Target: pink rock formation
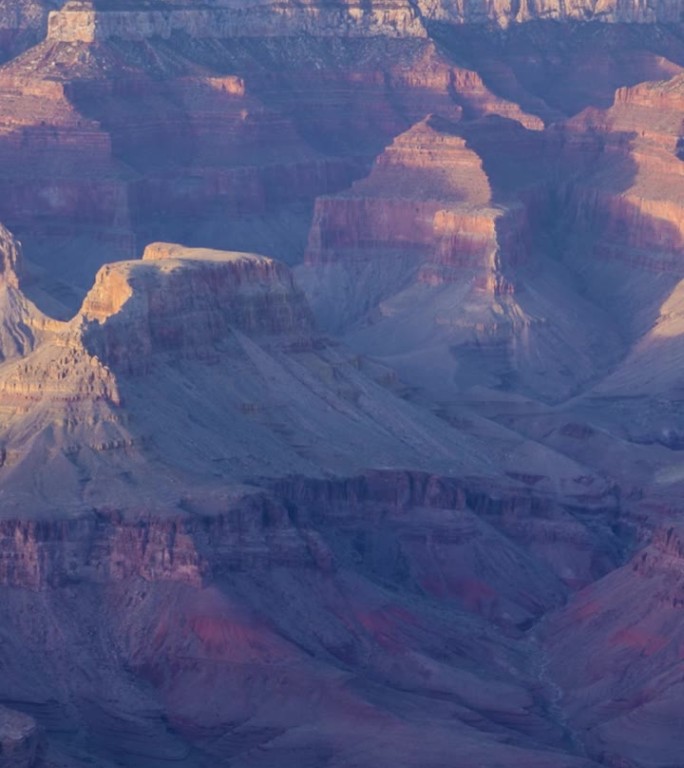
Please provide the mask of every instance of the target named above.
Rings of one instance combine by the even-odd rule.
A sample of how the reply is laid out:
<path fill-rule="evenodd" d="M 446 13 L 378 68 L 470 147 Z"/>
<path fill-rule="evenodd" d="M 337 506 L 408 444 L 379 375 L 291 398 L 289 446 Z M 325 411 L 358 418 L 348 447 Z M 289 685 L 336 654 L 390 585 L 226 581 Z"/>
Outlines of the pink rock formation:
<path fill-rule="evenodd" d="M 605 320 L 546 266 L 535 271 L 540 254 L 533 238 L 539 197 L 546 200 L 552 166 L 544 161 L 551 140 L 508 119 L 489 117 L 470 127 L 431 117 L 397 139 L 377 160 L 370 175 L 342 194 L 317 201 L 305 264 L 297 273 L 318 316 L 329 329 L 348 333 L 347 341 L 365 352 L 382 357 L 410 383 L 425 388 L 441 399 L 452 399 L 454 391 L 477 382 L 504 387 L 513 375 L 520 384 L 552 397 L 570 392 L 614 357 L 621 346 Z M 530 152 L 542 155 L 538 164 L 525 161 Z M 576 321 L 576 305 L 583 305 L 584 321 Z M 444 370 L 444 380 L 434 381 L 433 370 Z M 473 348 L 482 353 L 472 368 Z M 563 360 L 575 360 L 572 373 Z"/>
<path fill-rule="evenodd" d="M 57 503 L 78 508 L 88 503 L 121 508 L 143 504 L 178 506 L 178 499 L 159 491 L 164 472 L 197 472 L 210 482 L 241 482 L 256 476 L 280 477 L 291 473 L 319 475 L 322 465 L 335 472 L 359 470 L 372 465 L 439 467 L 449 472 L 490 471 L 490 462 L 468 437 L 457 434 L 437 418 L 421 413 L 368 378 L 361 362 L 315 336 L 308 307 L 286 268 L 265 257 L 158 244 L 148 249 L 143 260 L 103 267 L 79 314 L 70 323 L 52 323 L 33 353 L 3 367 L 0 385 L 0 407 L 4 420 L 4 479 L 7 504 L 17 503 L 38 474 L 43 478 L 35 509 L 40 512 Z M 146 402 L 161 396 L 162 409 L 150 411 Z M 180 439 L 173 434 L 184 423 Z M 137 479 L 127 487 L 127 475 Z"/>
<path fill-rule="evenodd" d="M 681 517 L 683 418 L 680 414 L 683 298 L 680 144 L 684 50 L 676 28 L 648 23 L 679 20 L 679 3 L 443 3 L 436 0 L 319 2 L 72 1 L 51 16 L 47 40 L 0 68 L 0 213 L 26 242 L 27 265 L 9 232 L 0 231 L 0 701 L 32 716 L 47 733 L 46 765 L 278 765 L 584 768 L 602 765 L 664 768 L 677 764 L 681 694 L 678 676 L 681 542 L 669 519 Z M 35 726 L 28 716 L 0 711 L 1 765 L 12 742 L 19 765 L 35 758 Z M 0 29 L 37 27 L 46 16 L 35 4 L 15 2 L 16 20 L 0 8 Z M 68 323 L 45 318 L 22 292 L 68 316 Z M 195 248 L 156 242 L 134 261 L 141 242 L 172 239 L 211 247 Z M 295 275 L 261 251 L 301 260 Z M 541 23 L 567 18 L 609 21 L 616 25 Z M 331 330 L 344 339 L 321 337 L 314 314 Z M 9 32 L 0 45 L 24 45 Z"/>
<path fill-rule="evenodd" d="M 588 746 L 589 753 L 609 765 L 666 765 L 678 762 L 680 742 L 673 725 L 678 719 L 681 685 L 678 673 L 681 638 L 678 617 L 682 602 L 682 542 L 678 528 L 666 527 L 657 531 L 650 546 L 638 553 L 630 562 L 579 594 L 550 622 L 545 632 L 551 651 L 551 672 L 566 692 L 564 704 L 572 726 Z M 579 640 L 587 652 L 574 656 L 569 650 Z"/>
<path fill-rule="evenodd" d="M 7 674 L 0 675 L 0 699 L 25 702 L 48 731 L 47 760 L 75 759 L 83 752 L 106 765 L 119 759 L 236 760 L 247 766 L 329 756 L 335 766 L 358 754 L 362 763 L 388 757 L 412 766 L 426 755 L 417 734 L 430 733 L 429 759 L 437 766 L 455 755 L 467 766 L 481 760 L 555 768 L 591 765 L 555 749 L 563 740 L 563 726 L 538 703 L 537 651 L 520 633 L 542 613 L 563 600 L 568 588 L 589 581 L 613 565 L 619 549 L 609 525 L 616 511 L 614 488 L 552 452 L 520 449 L 523 460 L 501 471 L 506 445 L 494 451 L 380 386 L 365 374 L 372 367 L 316 336 L 304 299 L 286 268 L 265 257 L 157 243 L 146 249 L 143 259 L 104 266 L 78 315 L 69 323 L 51 323 L 31 354 L 0 366 L 2 520 L 0 524 L 0 609 Z M 586 527 L 563 508 L 578 504 L 603 516 L 605 523 Z M 561 539 L 566 549 L 562 560 L 549 547 Z M 70 734 L 85 733 L 85 747 Z M 375 463 L 377 471 L 353 475 Z"/>

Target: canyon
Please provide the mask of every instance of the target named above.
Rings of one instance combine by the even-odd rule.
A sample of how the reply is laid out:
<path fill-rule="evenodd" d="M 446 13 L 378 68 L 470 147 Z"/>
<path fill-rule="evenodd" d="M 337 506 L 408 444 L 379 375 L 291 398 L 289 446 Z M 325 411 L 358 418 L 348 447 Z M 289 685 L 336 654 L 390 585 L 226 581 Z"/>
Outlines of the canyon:
<path fill-rule="evenodd" d="M 0 768 L 350 767 L 672 768 L 681 762 L 682 396 L 684 26 L 680 2 L 448 2 L 444 0 L 357 1 L 7 0 L 0 19 Z"/>

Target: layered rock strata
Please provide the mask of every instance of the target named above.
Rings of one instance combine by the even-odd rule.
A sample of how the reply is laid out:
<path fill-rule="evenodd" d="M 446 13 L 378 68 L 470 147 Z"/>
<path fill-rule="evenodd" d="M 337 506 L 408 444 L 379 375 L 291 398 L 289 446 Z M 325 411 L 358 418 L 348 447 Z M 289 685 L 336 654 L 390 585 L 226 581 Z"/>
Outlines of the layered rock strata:
<path fill-rule="evenodd" d="M 562 4 L 556 0 L 537 2 L 525 2 L 517 3 L 495 0 L 476 3 L 467 3 L 460 0 L 419 0 L 419 6 L 428 19 L 460 24 L 495 22 L 504 27 L 511 23 L 553 19 L 564 21 L 575 20 L 583 22 L 591 21 L 613 23 L 676 23 L 681 21 L 683 9 L 680 2 L 668 0 L 658 0 L 654 2 L 642 3 L 631 0 L 608 0 L 608 2 L 596 2 L 592 0 L 580 0 Z"/>
<path fill-rule="evenodd" d="M 167 38 L 176 33 L 188 34 L 195 39 L 211 38 L 218 39 L 246 36 L 258 37 L 295 35 L 304 33 L 325 36 L 351 35 L 405 37 L 427 35 L 414 6 L 407 0 L 385 0 L 371 4 L 350 0 L 334 5 L 311 2 L 294 4 L 262 0 L 258 2 L 221 2 L 194 9 L 161 3 L 162 8 L 146 7 L 144 3 L 133 3 L 121 10 L 113 5 L 103 7 L 78 0 L 67 3 L 63 9 L 50 14 L 48 25 L 48 38 L 59 42 L 90 42 L 115 38 L 130 40 L 142 40 L 156 37 Z"/>
<path fill-rule="evenodd" d="M 542 131 L 532 130 L 507 117 L 485 113 L 477 123 L 428 118 L 397 139 L 377 160 L 370 175 L 343 194 L 318 200 L 305 263 L 297 273 L 321 322 L 334 331 L 346 333 L 348 343 L 368 353 L 381 356 L 412 384 L 428 388 L 433 397 L 452 399 L 456 391 L 478 384 L 503 388 L 514 385 L 553 398 L 566 396 L 618 355 L 621 345 L 607 318 L 572 291 L 572 279 L 545 262 L 547 245 L 535 241 L 538 200 L 547 200 L 556 164 L 548 159 L 556 149 Z M 437 380 L 424 374 L 426 369 L 441 371 Z M 562 360 L 569 357 L 576 363 L 572 373 Z M 583 320 L 576 322 L 576 307 L 582 305 Z M 532 153 L 538 158 L 534 164 L 524 160 Z"/>
<path fill-rule="evenodd" d="M 1 513 L 0 530 L 1 700 L 17 702 L 46 728 L 48 763 L 93 758 L 103 765 L 171 760 L 194 766 L 229 760 L 250 766 L 330 757 L 331 765 L 395 757 L 410 766 L 426 759 L 417 734 L 432 734 L 429 758 L 436 766 L 456 756 L 513 766 L 580 768 L 588 763 L 561 751 L 565 725 L 545 710 L 536 649 L 521 634 L 545 611 L 563 601 L 569 589 L 592 580 L 622 559 L 621 546 L 612 528 L 617 510 L 616 490 L 581 466 L 551 453 L 523 446 L 512 459 L 508 445 L 483 445 L 377 384 L 367 373 L 388 374 L 317 336 L 305 300 L 286 267 L 262 256 L 154 243 L 142 259 L 104 266 L 77 316 L 69 323 L 53 323 L 31 353 L 0 365 Z M 579 505 L 606 522 L 585 524 L 571 511 Z M 565 557 L 553 556 L 552 542 L 565 542 Z"/>
<path fill-rule="evenodd" d="M 33 296 L 64 317 L 75 312 L 98 267 L 105 262 L 129 257 L 150 240 L 168 239 L 277 254 L 294 263 L 302 258 L 313 204 L 317 196 L 337 193 L 368 172 L 375 157 L 398 136 L 429 113 L 452 114 L 459 107 L 466 121 L 499 114 L 536 131 L 566 108 L 553 95 L 578 86 L 576 72 L 595 33 L 575 30 L 577 42 L 565 49 L 559 65 L 550 53 L 558 49 L 557 33 L 545 30 L 509 42 L 514 51 L 539 50 L 538 65 L 518 52 L 516 71 L 502 74 L 474 30 L 452 50 L 453 60 L 404 19 L 410 17 L 419 25 L 439 12 L 396 3 L 355 6 L 210 6 L 192 9 L 176 4 L 96 4 L 92 7 L 68 5 L 54 23 L 67 36 L 80 36 L 68 19 L 91 18 L 92 31 L 69 41 L 50 38 L 0 71 L 2 190 L 0 217 L 23 239 L 38 280 Z M 670 38 L 637 40 L 621 27 L 611 38 L 630 37 L 625 46 L 639 49 L 624 63 L 614 39 L 599 69 L 611 68 L 610 87 L 676 68 L 677 44 Z M 213 22 L 188 22 L 188 32 L 176 34 L 168 26 L 174 18 L 201 20 L 208 13 L 268 14 L 274 25 L 236 38 Z M 545 88 L 539 71 L 559 67 L 559 88 Z M 311 37 L 291 37 L 286 20 L 293 14 L 291 31 L 310 27 Z M 127 19 L 148 37 L 126 33 Z M 594 92 L 584 89 L 577 100 L 584 105 Z M 61 269 L 52 267 L 57 253 Z"/>
<path fill-rule="evenodd" d="M 540 20 L 561 20 L 594 21 L 614 23 L 665 24 L 681 22 L 683 10 L 679 0 L 662 0 L 649 4 L 617 0 L 601 4 L 588 0 L 567 4 L 556 2 L 515 4 L 505 0 L 484 0 L 478 3 L 448 2 L 441 0 L 374 0 L 370 4 L 349 0 L 336 5 L 314 2 L 299 4 L 270 0 L 247 3 L 242 0 L 224 0 L 192 9 L 173 2 L 131 2 L 121 7 L 113 4 L 72 0 L 61 10 L 50 13 L 48 33 L 51 39 L 66 42 L 86 42 L 115 38 L 139 40 L 181 33 L 192 35 L 195 39 L 246 36 L 281 36 L 305 33 L 322 36 L 427 36 L 425 25 L 434 22 L 457 24 L 487 24 L 493 22 L 505 28 L 508 24 Z"/>
<path fill-rule="evenodd" d="M 682 602 L 682 549 L 681 529 L 677 526 L 666 526 L 657 530 L 651 544 L 626 565 L 575 597 L 548 625 L 547 636 L 552 652 L 553 675 L 566 691 L 565 705 L 573 727 L 587 745 L 590 753 L 609 765 L 665 765 L 678 760 L 679 741 L 671 727 L 677 718 L 682 694 L 679 670 L 681 642 L 680 614 Z M 579 637 L 588 653 L 573 657 L 569 650 Z"/>
<path fill-rule="evenodd" d="M 429 554 L 410 527 L 384 545 L 371 529 L 319 530 L 270 499 L 226 500 L 220 516 L 201 511 L 200 499 L 189 499 L 186 516 L 162 520 L 146 514 L 128 523 L 101 512 L 91 521 L 47 521 L 3 529 L 3 575 L 1 579 L 4 658 L 12 662 L 0 682 L 0 697 L 23 701 L 47 727 L 49 760 L 94 758 L 98 763 L 176 761 L 191 766 L 230 760 L 249 766 L 316 759 L 324 753 L 333 767 L 351 759 L 365 763 L 391 756 L 409 766 L 428 758 L 435 766 L 455 756 L 515 766 L 578 768 L 593 764 L 556 750 L 564 732 L 538 705 L 532 649 L 515 637 L 508 637 L 485 617 L 501 611 L 536 610 L 558 598 L 559 586 L 549 587 L 547 570 L 530 560 L 518 561 L 518 550 L 499 540 L 511 564 L 505 598 L 477 579 L 490 567 L 481 561 L 470 582 L 455 572 L 453 585 L 433 568 L 444 589 L 427 583 Z M 451 549 L 474 534 L 467 513 L 418 513 L 436 532 L 452 531 Z M 468 611 L 457 608 L 447 590 L 463 588 Z M 41 564 L 42 579 L 33 581 L 26 577 L 33 561 Z M 437 598 L 408 586 L 417 577 Z M 406 585 L 398 592 L 387 583 L 402 574 Z M 63 647 L 65 638 L 80 649 L 77 659 Z M 430 747 L 416 747 L 419 733 L 430 735 Z"/>
<path fill-rule="evenodd" d="M 440 466 L 447 472 L 490 471 L 490 462 L 468 437 L 457 434 L 437 418 L 424 415 L 365 376 L 363 363 L 342 349 L 318 339 L 312 328 L 310 311 L 286 268 L 264 257 L 159 244 L 148 249 L 143 260 L 110 265 L 101 270 L 78 315 L 70 323 L 55 323 L 34 352 L 3 367 L 0 400 L 4 438 L 3 488 L 18 505 L 27 485 L 38 483 L 36 511 L 58 505 L 115 504 L 120 507 L 179 503 L 171 488 L 162 491 L 159 483 L 166 472 L 199 473 L 210 485 L 294 473 L 318 475 L 321 471 L 353 471 L 371 465 Z M 159 396 L 161 408 L 148 408 Z"/>

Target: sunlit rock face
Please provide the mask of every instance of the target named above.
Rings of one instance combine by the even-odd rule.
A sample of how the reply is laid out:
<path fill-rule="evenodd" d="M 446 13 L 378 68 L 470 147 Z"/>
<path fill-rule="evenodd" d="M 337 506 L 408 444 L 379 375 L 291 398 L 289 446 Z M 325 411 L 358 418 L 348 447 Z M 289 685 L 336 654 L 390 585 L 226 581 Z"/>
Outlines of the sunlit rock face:
<path fill-rule="evenodd" d="M 98 355 L 109 367 L 134 369 L 147 366 L 151 355 L 167 352 L 183 358 L 210 357 L 216 354 L 215 348 L 234 330 L 251 335 L 302 338 L 305 343 L 311 334 L 311 316 L 301 293 L 296 290 L 285 266 L 264 257 L 160 244 L 147 247 L 141 262 L 128 262 L 104 267 L 98 274 L 94 287 L 86 296 L 81 313 Z M 138 348 L 130 348 L 133 339 Z"/>
<path fill-rule="evenodd" d="M 547 136 L 540 121 L 485 91 L 462 108 L 481 112 L 475 124 L 432 116 L 396 139 L 377 160 L 369 176 L 339 195 L 318 199 L 305 260 L 297 273 L 323 326 L 346 335 L 348 342 L 397 366 L 406 380 L 445 400 L 474 385 L 513 386 L 549 397 L 566 396 L 616 358 L 622 346 L 607 318 L 588 305 L 558 270 L 539 267 L 545 255 L 536 240 L 538 220 L 548 202 L 549 190 L 560 145 L 553 136 Z M 577 318 L 577 307 L 582 305 L 584 317 Z"/>
<path fill-rule="evenodd" d="M 618 509 L 614 486 L 558 454 L 530 447 L 511 458 L 508 435 L 486 445 L 378 384 L 389 372 L 318 336 L 302 292 L 285 266 L 263 256 L 154 242 L 139 260 L 105 265 L 72 322 L 52 323 L 30 353 L 0 366 L 1 456 L 0 586 L 5 674 L 0 680 L 0 698 L 20 702 L 43 725 L 47 759 L 147 760 L 198 758 L 191 765 L 239 757 L 246 765 L 263 763 L 263 749 L 278 763 L 331 753 L 334 765 L 347 759 L 351 733 L 361 734 L 364 761 L 396 753 L 364 721 L 383 722 L 411 765 L 419 759 L 417 733 L 428 727 L 435 740 L 429 751 L 435 764 L 460 753 L 509 765 L 579 766 L 587 763 L 554 750 L 564 740 L 563 726 L 539 704 L 538 648 L 522 635 L 542 613 L 562 603 L 569 592 L 622 562 L 621 544 L 612 529 Z M 601 525 L 586 525 L 566 510 L 578 503 L 602 519 Z M 78 663 L 62 640 L 81 637 Z M 410 710 L 432 707 L 429 727 Z M 430 705 L 436 687 L 452 703 Z M 314 734 L 301 732 L 301 718 L 314 725 Z M 557 541 L 565 542 L 562 559 L 551 551 Z M 512 734 L 516 747 L 500 742 Z M 479 725 L 483 708 L 490 725 Z"/>
<path fill-rule="evenodd" d="M 48 39 L 63 42 L 91 42 L 116 38 L 128 40 L 142 40 L 155 37 L 167 38 L 176 33 L 188 34 L 195 39 L 222 39 L 241 36 L 265 37 L 311 34 L 329 37 L 344 35 L 358 36 L 423 37 L 427 35 L 415 6 L 407 0 L 383 0 L 369 4 L 353 0 L 330 4 L 314 2 L 292 3 L 269 0 L 250 2 L 227 0 L 216 3 L 204 3 L 193 9 L 174 3 L 126 3 L 120 4 L 74 1 L 49 16 Z"/>
<path fill-rule="evenodd" d="M 455 23 L 481 23 L 494 21 L 503 26 L 516 22 L 524 22 L 538 20 L 561 20 L 593 21 L 613 23 L 675 23 L 681 21 L 683 8 L 681 2 L 666 0 L 644 3 L 627 0 L 609 0 L 596 2 L 592 0 L 574 0 L 568 3 L 542 0 L 524 0 L 519 3 L 495 0 L 471 3 L 460 0 L 418 0 L 418 4 L 427 19 Z"/>
<path fill-rule="evenodd" d="M 0 218 L 17 236 L 0 227 L 0 703 L 0 766 L 152 765 L 343 768 L 398 767 L 671 768 L 679 761 L 679 522 L 683 489 L 681 136 L 683 48 L 675 3 L 241 2 L 110 2 L 0 8 L 0 56 L 18 55 L 0 67 Z"/>
<path fill-rule="evenodd" d="M 277 0 L 260 0 L 256 2 L 229 0 L 202 4 L 192 9 L 177 2 L 127 2 L 120 4 L 71 0 L 61 10 L 50 13 L 48 35 L 53 40 L 67 42 L 90 42 L 115 38 L 137 40 L 155 37 L 167 38 L 178 32 L 191 35 L 196 39 L 247 36 L 257 37 L 299 34 L 303 31 L 309 34 L 338 37 L 342 35 L 360 36 L 425 37 L 427 33 L 425 25 L 434 22 L 457 24 L 496 24 L 503 27 L 516 23 L 542 20 L 652 24 L 678 23 L 682 17 L 682 3 L 678 0 L 660 0 L 647 4 L 626 0 L 612 0 L 597 3 L 593 0 L 562 3 L 556 1 L 512 3 L 508 0 L 483 0 L 473 3 L 439 0 L 373 0 L 369 3 L 350 0 L 332 4 L 308 0 L 302 4 Z"/>
<path fill-rule="evenodd" d="M 0 157 L 4 165 L 0 217 L 22 239 L 38 280 L 26 288 L 42 307 L 65 318 L 75 313 L 98 268 L 105 262 L 134 257 L 150 241 L 162 239 L 266 253 L 295 264 L 303 257 L 316 198 L 341 192 L 368 173 L 376 158 L 392 141 L 431 114 L 445 115 L 458 106 L 467 120 L 494 115 L 512 119 L 532 131 L 596 100 L 609 98 L 616 87 L 674 72 L 681 57 L 681 44 L 669 33 L 646 25 L 644 34 L 635 36 L 629 25 L 572 25 L 573 45 L 558 47 L 556 22 L 538 28 L 512 24 L 504 37 L 491 36 L 483 25 L 431 23 L 459 10 L 406 3 L 276 4 L 204 4 L 190 9 L 180 3 L 69 3 L 54 12 L 46 41 L 5 65 L 0 74 Z M 445 45 L 438 48 L 428 35 L 433 34 Z M 466 36 L 452 42 L 453 29 Z M 551 52 L 563 49 L 561 60 Z"/>

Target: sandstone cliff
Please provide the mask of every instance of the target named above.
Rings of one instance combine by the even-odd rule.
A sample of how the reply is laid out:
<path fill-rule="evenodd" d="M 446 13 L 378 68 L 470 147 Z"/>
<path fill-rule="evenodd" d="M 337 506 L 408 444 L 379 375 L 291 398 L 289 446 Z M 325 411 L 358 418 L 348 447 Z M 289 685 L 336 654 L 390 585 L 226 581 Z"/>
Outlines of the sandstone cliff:
<path fill-rule="evenodd" d="M 619 765 L 626 760 L 636 765 L 651 763 L 661 765 L 678 760 L 679 741 L 669 725 L 676 719 L 681 695 L 681 680 L 678 672 L 681 643 L 681 630 L 678 617 L 682 607 L 682 541 L 679 526 L 665 525 L 656 532 L 652 543 L 629 563 L 579 595 L 549 624 L 547 631 L 552 650 L 552 670 L 567 692 L 566 706 L 573 726 L 587 745 L 590 754 L 598 756 L 609 765 Z M 570 662 L 569 650 L 580 635 L 589 652 L 581 658 Z M 625 659 L 629 659 L 629 674 L 624 674 Z"/>
<path fill-rule="evenodd" d="M 143 260 L 104 266 L 78 315 L 69 323 L 55 323 L 34 352 L 1 368 L 0 411 L 3 416 L 3 487 L 6 492 L 6 515 L 30 485 L 36 487 L 36 513 L 59 506 L 115 505 L 121 509 L 147 504 L 175 507 L 180 503 L 173 489 L 162 490 L 160 483 L 165 473 L 197 473 L 210 485 L 292 473 L 318 475 L 321 471 L 350 472 L 369 466 L 438 466 L 448 473 L 475 471 L 488 475 L 492 463 L 472 440 L 386 391 L 364 373 L 365 364 L 343 350 L 316 337 L 307 305 L 285 267 L 263 257 L 158 244 L 148 249 Z M 570 475 L 582 473 L 575 467 L 566 468 Z"/>
<path fill-rule="evenodd" d="M 512 111 L 505 110 L 506 119 L 493 114 L 497 100 L 479 101 L 484 114 L 478 122 L 457 124 L 436 117 L 421 123 L 397 139 L 377 160 L 369 176 L 342 194 L 317 201 L 305 264 L 297 273 L 321 322 L 333 331 L 344 333 L 349 344 L 396 366 L 406 380 L 443 400 L 480 383 L 504 388 L 511 385 L 549 397 L 565 397 L 618 355 L 621 345 L 608 319 L 572 290 L 572 281 L 542 259 L 545 255 L 535 240 L 538 197 L 546 199 L 553 166 L 544 161 L 551 148 L 533 120 L 526 129 L 524 112 L 511 121 Z M 533 165 L 524 160 L 533 154 L 541 158 Z M 575 362 L 572 373 L 563 360 L 570 358 Z M 577 320 L 577 306 L 582 306 L 583 319 Z"/>
<path fill-rule="evenodd" d="M 384 0 L 370 4 L 351 0 L 336 5 L 313 3 L 286 3 L 263 0 L 256 2 L 231 1 L 204 5 L 196 9 L 175 8 L 172 3 L 150 8 L 134 3 L 122 11 L 112 5 L 103 8 L 76 0 L 68 3 L 62 10 L 50 14 L 48 26 L 49 39 L 67 42 L 89 42 L 114 38 L 137 40 L 155 37 L 167 38 L 176 33 L 188 34 L 196 39 L 209 38 L 284 36 L 304 33 L 325 36 L 353 35 L 372 36 L 379 35 L 397 37 L 427 35 L 414 6 L 407 0 Z"/>
<path fill-rule="evenodd" d="M 305 3 L 290 3 L 273 0 L 246 2 L 242 0 L 223 0 L 217 3 L 206 3 L 192 10 L 173 2 L 130 3 L 122 7 L 109 3 L 95 3 L 72 0 L 61 10 L 50 13 L 48 34 L 51 39 L 68 42 L 114 39 L 140 40 L 156 37 L 167 38 L 176 33 L 188 34 L 196 39 L 209 38 L 284 36 L 305 33 L 321 36 L 355 36 L 424 37 L 432 22 L 456 24 L 496 24 L 506 28 L 509 24 L 541 20 L 653 24 L 678 23 L 682 18 L 682 3 L 678 0 L 659 0 L 646 4 L 628 0 L 579 0 L 566 4 L 555 0 L 515 3 L 505 0 L 481 0 L 472 4 L 456 0 L 374 0 L 370 4 L 349 0 L 334 6 L 310 0 Z"/>
<path fill-rule="evenodd" d="M 262 256 L 154 243 L 141 259 L 104 266 L 73 321 L 52 324 L 33 351 L 0 365 L 1 512 L 0 517 L 0 610 L 4 661 L 0 700 L 23 702 L 47 732 L 47 759 L 57 763 L 87 756 L 103 765 L 171 759 L 192 766 L 237 759 L 245 766 L 330 755 L 334 766 L 360 754 L 364 763 L 396 755 L 397 764 L 416 765 L 426 756 L 417 734 L 432 734 L 428 755 L 436 765 L 460 755 L 510 766 L 581 768 L 586 762 L 554 750 L 564 740 L 564 726 L 539 703 L 545 687 L 536 674 L 536 649 L 521 633 L 545 611 L 562 602 L 570 588 L 589 582 L 621 561 L 621 546 L 612 529 L 618 508 L 615 488 L 580 465 L 503 433 L 486 444 L 394 394 L 390 373 L 317 336 L 306 302 L 286 267 Z M 587 525 L 570 511 L 579 504 L 602 522 Z M 412 713 L 430 707 L 430 722 Z M 553 551 L 563 541 L 563 558 Z"/>
<path fill-rule="evenodd" d="M 87 40 L 48 40 L 5 66 L 0 73 L 0 155 L 5 169 L 0 184 L 0 218 L 21 237 L 38 279 L 31 294 L 62 317 L 73 315 L 99 266 L 108 261 L 131 258 L 139 247 L 157 238 L 274 254 L 296 264 L 302 257 L 315 198 L 342 191 L 368 173 L 376 156 L 392 141 L 430 113 L 449 115 L 458 106 L 466 121 L 499 114 L 536 130 L 566 111 L 574 111 L 624 85 L 677 70 L 682 44 L 668 30 L 644 30 L 638 35 L 624 25 L 571 26 L 572 45 L 563 46 L 557 23 L 492 37 L 483 26 L 465 25 L 452 41 L 453 25 L 433 29 L 440 48 L 411 25 L 420 23 L 420 10 L 397 3 L 318 7 L 314 4 L 215 5 L 189 9 L 181 4 L 95 3 L 93 7 L 69 5 L 53 23 L 78 38 L 70 19 L 89 18 L 96 29 Z M 247 18 L 264 13 L 277 27 L 255 27 L 252 37 L 222 37 L 221 24 L 192 26 L 205 13 L 240 14 Z M 170 31 L 174 13 L 187 20 L 191 34 Z M 150 38 L 125 40 L 128 27 L 156 33 Z M 288 36 L 302 27 L 312 31 L 306 38 Z M 426 8 L 423 17 L 439 16 L 442 11 Z"/>
<path fill-rule="evenodd" d="M 669 0 L 657 0 L 647 3 L 641 3 L 634 0 L 573 0 L 567 4 L 553 0 L 524 0 L 518 3 L 507 0 L 484 0 L 474 3 L 469 3 L 462 0 L 417 0 L 423 14 L 427 19 L 461 24 L 495 22 L 502 26 L 514 23 L 550 19 L 564 21 L 575 20 L 584 22 L 591 21 L 614 23 L 675 23 L 681 21 L 683 8 L 680 2 Z"/>

